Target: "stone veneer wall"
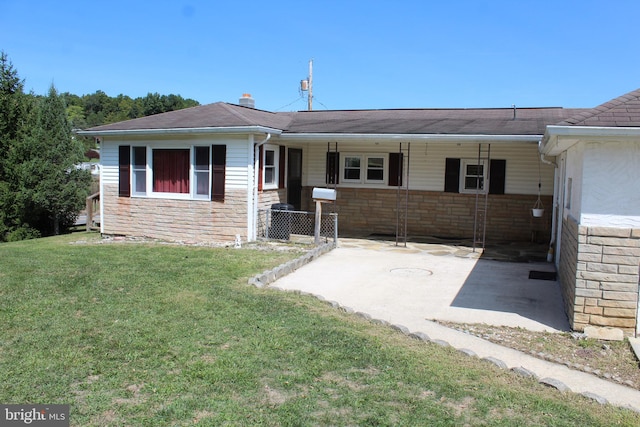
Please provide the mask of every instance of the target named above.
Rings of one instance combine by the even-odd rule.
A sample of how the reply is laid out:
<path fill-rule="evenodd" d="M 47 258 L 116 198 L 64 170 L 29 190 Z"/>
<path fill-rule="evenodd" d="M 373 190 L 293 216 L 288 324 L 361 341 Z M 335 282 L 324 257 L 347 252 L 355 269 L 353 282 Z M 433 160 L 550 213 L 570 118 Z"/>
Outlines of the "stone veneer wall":
<path fill-rule="evenodd" d="M 563 223 L 560 264 L 560 277 L 566 311 L 573 329 L 580 331 L 589 325 L 620 328 L 628 337 L 635 334 L 638 310 L 640 251 L 640 230 L 634 229 L 580 226 L 574 218 L 568 217 Z"/>
<path fill-rule="evenodd" d="M 456 238 L 472 238 L 476 197 L 471 194 L 463 194 L 413 190 L 409 192 L 407 227 L 409 236 L 434 236 Z M 338 217 L 340 235 L 359 234 L 395 234 L 397 190 L 368 189 L 360 188 L 338 188 L 337 192 L 338 198 L 336 206 Z M 538 196 L 520 195 L 489 195 L 487 211 L 487 228 L 486 239 L 492 241 L 527 241 L 548 242 L 550 238 L 551 218 L 551 209 L 546 209 L 543 218 L 533 218 L 530 212 Z M 303 191 L 303 209 L 313 211 L 314 207 L 311 197 L 311 189 L 306 187 Z M 551 196 L 542 196 L 543 205 L 551 207 L 552 203 Z M 479 200 L 484 205 L 484 196 Z"/>
<path fill-rule="evenodd" d="M 167 240 L 189 242 L 234 242 L 236 235 L 240 235 L 242 240 L 247 240 L 247 204 L 246 191 L 227 191 L 225 202 L 215 202 L 203 200 L 179 200 L 150 198 L 118 197 L 118 185 L 105 185 L 102 199 L 104 215 L 103 220 L 103 234 L 145 237 Z"/>
<path fill-rule="evenodd" d="M 276 190 L 266 190 L 259 192 L 258 198 L 259 202 L 259 209 L 270 209 L 272 204 L 279 203 L 286 203 L 287 198 L 285 189 L 280 189 Z"/>

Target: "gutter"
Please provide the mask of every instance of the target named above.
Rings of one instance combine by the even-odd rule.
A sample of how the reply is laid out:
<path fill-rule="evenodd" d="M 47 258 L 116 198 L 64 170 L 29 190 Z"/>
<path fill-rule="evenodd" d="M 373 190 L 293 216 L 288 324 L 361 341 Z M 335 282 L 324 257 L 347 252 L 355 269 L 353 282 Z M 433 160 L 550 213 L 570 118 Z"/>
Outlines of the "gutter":
<path fill-rule="evenodd" d="M 126 130 L 122 129 L 116 130 L 88 130 L 76 131 L 77 134 L 85 136 L 125 136 L 148 135 L 204 134 L 238 134 L 257 133 L 280 134 L 282 131 L 278 129 L 260 126 L 239 126 L 237 127 L 207 127 L 185 128 L 153 129 L 130 129 Z"/>
<path fill-rule="evenodd" d="M 640 136 L 640 127 L 613 127 L 591 126 L 570 126 L 548 125 L 547 128 L 547 133 L 553 136 L 594 136 L 598 137 L 607 136 Z"/>
<path fill-rule="evenodd" d="M 462 134 L 427 134 L 371 133 L 288 133 L 281 133 L 278 138 L 285 140 L 308 141 L 323 140 L 321 141 L 334 140 L 376 140 L 381 141 L 385 140 L 438 141 L 453 141 L 461 143 L 476 143 L 480 142 L 501 143 L 526 142 L 538 143 L 544 135 L 490 135 L 472 134 L 468 135 Z"/>
<path fill-rule="evenodd" d="M 581 139 L 597 138 L 601 140 L 604 137 L 613 137 L 636 138 L 640 137 L 640 127 L 613 127 L 591 126 L 570 126 L 548 125 L 547 130 L 541 141 L 540 152 L 549 155 L 558 155 L 562 152 L 567 150 Z"/>
<path fill-rule="evenodd" d="M 254 161 L 253 172 L 254 176 L 253 195 L 253 222 L 250 240 L 254 242 L 257 238 L 258 208 L 258 191 L 259 179 L 262 179 L 259 175 L 259 152 L 260 148 L 270 140 L 272 135 L 270 132 L 267 132 L 265 139 L 261 141 L 254 144 Z"/>
<path fill-rule="evenodd" d="M 547 262 L 552 262 L 553 260 L 554 246 L 556 241 L 557 225 L 558 194 L 557 189 L 559 185 L 563 185 L 558 183 L 558 166 L 555 162 L 547 160 L 544 153 L 542 153 L 542 141 L 539 140 L 538 147 L 540 154 L 540 159 L 543 163 L 554 166 L 554 187 L 553 191 L 552 214 L 552 224 L 551 235 L 547 257 Z"/>

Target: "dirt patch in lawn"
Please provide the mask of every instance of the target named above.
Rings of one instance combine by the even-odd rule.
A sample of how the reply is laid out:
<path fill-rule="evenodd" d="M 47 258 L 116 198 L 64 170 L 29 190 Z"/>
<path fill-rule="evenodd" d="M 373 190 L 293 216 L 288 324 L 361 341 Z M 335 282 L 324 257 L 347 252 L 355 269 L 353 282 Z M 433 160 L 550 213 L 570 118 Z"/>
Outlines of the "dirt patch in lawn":
<path fill-rule="evenodd" d="M 480 324 L 466 324 L 438 321 L 440 324 L 531 355 L 535 357 L 565 365 L 570 368 L 583 371 L 640 390 L 640 365 L 628 341 L 607 341 L 591 339 L 585 339 L 580 333 L 562 333 L 536 332 L 518 328 Z"/>

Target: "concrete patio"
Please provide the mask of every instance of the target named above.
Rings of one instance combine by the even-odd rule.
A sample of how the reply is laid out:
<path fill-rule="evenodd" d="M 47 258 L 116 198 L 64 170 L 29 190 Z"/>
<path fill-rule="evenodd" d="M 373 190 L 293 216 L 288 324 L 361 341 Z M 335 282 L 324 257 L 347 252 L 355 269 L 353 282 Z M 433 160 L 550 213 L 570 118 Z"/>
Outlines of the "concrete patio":
<path fill-rule="evenodd" d="M 339 247 L 270 284 L 274 289 L 305 292 L 329 301 L 347 311 L 359 313 L 369 318 L 387 322 L 402 332 L 426 341 L 451 346 L 471 356 L 484 359 L 504 369 L 510 369 L 523 375 L 533 375 L 542 383 L 566 392 L 579 393 L 600 403 L 609 403 L 640 412 L 640 391 L 566 366 L 541 359 L 438 324 L 435 320 L 520 327 L 537 331 L 566 331 L 570 329 L 563 308 L 558 281 L 529 279 L 530 272 L 554 272 L 554 265 L 544 262 L 513 262 L 508 260 L 532 258 L 516 248 L 509 248 L 505 257 L 501 247 L 475 252 L 467 246 L 438 243 L 408 243 L 406 247 L 397 247 L 393 241 L 342 238 Z"/>
<path fill-rule="evenodd" d="M 523 259 L 522 250 L 512 249 L 490 249 L 483 254 L 481 250 L 474 252 L 469 246 L 438 243 L 407 243 L 406 248 L 386 240 L 354 239 L 341 239 L 339 247 L 292 274 L 277 281 L 274 285 L 286 289 L 295 289 L 319 295 L 352 307 L 366 305 L 373 316 L 394 323 L 397 319 L 397 313 L 409 311 L 424 319 L 521 327 L 538 331 L 566 331 L 570 328 L 564 312 L 558 281 L 529 279 L 530 271 L 555 273 L 553 265 L 545 262 L 503 262 L 495 260 Z"/>

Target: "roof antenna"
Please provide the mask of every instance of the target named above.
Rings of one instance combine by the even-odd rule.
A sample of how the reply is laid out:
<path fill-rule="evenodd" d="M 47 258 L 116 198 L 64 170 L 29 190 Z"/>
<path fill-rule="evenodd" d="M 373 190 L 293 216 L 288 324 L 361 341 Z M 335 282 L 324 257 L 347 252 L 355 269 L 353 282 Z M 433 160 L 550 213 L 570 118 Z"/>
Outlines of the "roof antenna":
<path fill-rule="evenodd" d="M 513 112 L 513 120 L 515 120 L 517 115 L 517 109 L 515 104 L 512 104 Z"/>

